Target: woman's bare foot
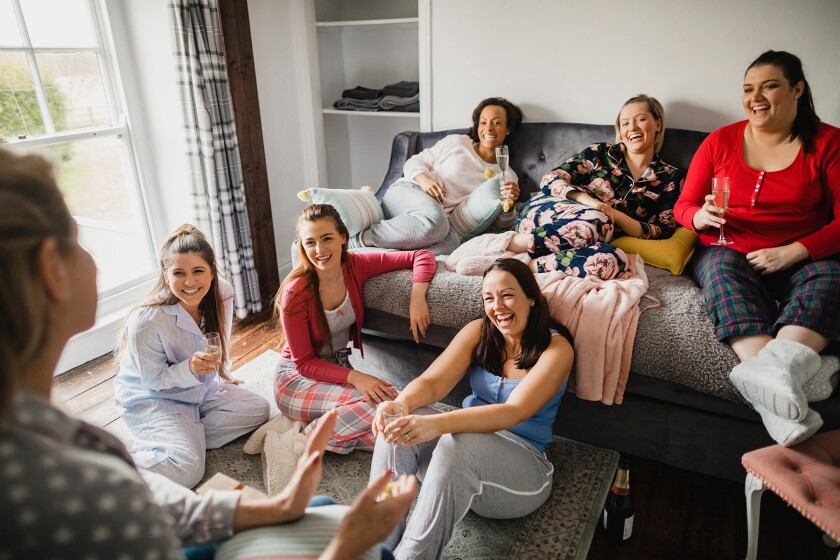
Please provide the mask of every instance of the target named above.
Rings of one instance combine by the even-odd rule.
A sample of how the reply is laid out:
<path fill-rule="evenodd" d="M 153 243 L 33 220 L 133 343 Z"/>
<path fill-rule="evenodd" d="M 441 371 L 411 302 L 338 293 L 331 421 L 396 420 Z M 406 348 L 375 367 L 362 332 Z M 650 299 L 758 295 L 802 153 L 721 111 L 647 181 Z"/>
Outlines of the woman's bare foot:
<path fill-rule="evenodd" d="M 513 253 L 523 253 L 527 252 L 528 245 L 532 235 L 523 233 L 518 233 L 511 239 L 507 246 L 506 250 Z"/>

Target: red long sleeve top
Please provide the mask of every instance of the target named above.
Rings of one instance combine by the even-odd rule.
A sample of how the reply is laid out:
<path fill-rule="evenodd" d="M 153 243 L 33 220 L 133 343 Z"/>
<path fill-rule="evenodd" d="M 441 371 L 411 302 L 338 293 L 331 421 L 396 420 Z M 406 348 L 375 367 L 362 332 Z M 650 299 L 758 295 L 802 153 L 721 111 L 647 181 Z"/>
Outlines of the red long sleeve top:
<path fill-rule="evenodd" d="M 813 260 L 819 260 L 840 252 L 840 129 L 820 122 L 812 151 L 805 153 L 801 150 L 792 164 L 784 170 L 769 172 L 752 169 L 746 164 L 743 154 L 743 138 L 747 120 L 721 128 L 710 134 L 701 145 L 691 162 L 682 192 L 674 208 L 675 219 L 682 225 L 694 231 L 693 218 L 704 202 L 704 197 L 711 192 L 711 178 L 730 176 L 730 210 L 726 213 L 725 237 L 734 243 L 730 247 L 742 253 L 785 245 L 798 241 L 807 249 Z M 719 229 L 709 228 L 699 233 L 701 244 L 708 246 L 719 237 Z"/>
<path fill-rule="evenodd" d="M 282 354 L 283 358 L 292 360 L 300 374 L 312 379 L 344 385 L 350 369 L 319 358 L 317 354 L 326 342 L 318 329 L 316 319 L 316 304 L 312 287 L 305 278 L 298 278 L 286 286 L 281 296 L 281 321 L 286 340 Z M 362 349 L 361 332 L 364 315 L 364 304 L 362 296 L 362 288 L 365 281 L 374 275 L 413 267 L 413 283 L 431 282 L 436 270 L 435 256 L 424 250 L 417 251 L 390 252 L 348 253 L 346 262 L 342 263 L 344 278 L 356 319 L 356 324 L 350 327 L 350 338 L 357 349 Z"/>

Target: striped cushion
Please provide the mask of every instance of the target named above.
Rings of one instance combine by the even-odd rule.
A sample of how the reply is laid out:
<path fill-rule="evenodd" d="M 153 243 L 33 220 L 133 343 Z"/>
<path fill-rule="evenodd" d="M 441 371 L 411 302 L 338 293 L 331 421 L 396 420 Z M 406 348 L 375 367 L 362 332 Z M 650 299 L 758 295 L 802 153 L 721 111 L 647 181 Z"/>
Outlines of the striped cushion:
<path fill-rule="evenodd" d="M 461 238 L 462 243 L 481 234 L 489 228 L 498 217 L 502 210 L 500 196 L 500 186 L 498 178 L 494 177 L 484 182 L 478 187 L 449 214 L 450 226 Z"/>
<path fill-rule="evenodd" d="M 350 236 L 356 235 L 361 231 L 368 229 L 371 225 L 385 219 L 380 203 L 373 193 L 371 187 L 363 187 L 359 190 L 343 189 L 317 188 L 308 189 L 298 193 L 299 199 L 315 204 L 330 204 L 337 210 L 348 230 Z"/>
<path fill-rule="evenodd" d="M 344 515 L 350 507 L 342 505 L 331 505 L 307 509 L 303 519 L 283 525 L 253 529 L 237 534 L 220 544 L 215 556 L 215 560 L 298 560 L 304 558 L 316 558 L 327 546 L 340 527 Z M 378 545 L 369 549 L 359 557 L 365 560 L 378 560 L 381 556 L 381 549 Z"/>

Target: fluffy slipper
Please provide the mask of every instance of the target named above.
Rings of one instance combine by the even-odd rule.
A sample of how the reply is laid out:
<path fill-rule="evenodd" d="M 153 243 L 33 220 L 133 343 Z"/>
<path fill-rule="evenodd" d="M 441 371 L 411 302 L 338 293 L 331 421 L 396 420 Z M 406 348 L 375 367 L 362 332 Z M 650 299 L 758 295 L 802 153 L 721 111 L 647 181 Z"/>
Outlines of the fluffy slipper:
<path fill-rule="evenodd" d="M 808 410 L 806 417 L 801 421 L 788 421 L 773 414 L 759 405 L 755 405 L 755 409 L 760 415 L 763 423 L 769 434 L 774 440 L 785 447 L 789 447 L 797 444 L 807 439 L 817 432 L 823 425 L 823 421 L 820 415 L 816 412 L 812 410 Z"/>
<path fill-rule="evenodd" d="M 808 381 L 802 387 L 804 394 L 809 402 L 816 402 L 828 399 L 837 386 L 838 382 L 838 376 L 836 375 L 840 369 L 840 357 L 832 355 L 820 355 L 821 365 L 817 373 Z"/>
<path fill-rule="evenodd" d="M 743 396 L 754 405 L 759 405 L 782 419 L 794 421 L 804 420 L 808 412 L 808 402 L 801 387 L 816 374 L 821 365 L 819 354 L 803 344 L 788 340 L 773 339 L 756 356 L 736 366 L 730 374 L 730 380 Z"/>

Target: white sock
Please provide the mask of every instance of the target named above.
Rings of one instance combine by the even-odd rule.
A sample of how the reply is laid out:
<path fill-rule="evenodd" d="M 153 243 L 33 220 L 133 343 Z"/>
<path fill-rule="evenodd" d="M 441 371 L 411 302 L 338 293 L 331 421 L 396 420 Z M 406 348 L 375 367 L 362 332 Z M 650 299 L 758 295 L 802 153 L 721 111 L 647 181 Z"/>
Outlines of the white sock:
<path fill-rule="evenodd" d="M 745 399 L 754 405 L 759 405 L 782 419 L 796 421 L 804 420 L 808 412 L 808 402 L 801 387 L 816 374 L 821 365 L 819 354 L 807 346 L 790 340 L 774 339 L 769 342 L 757 355 L 736 366 L 730 374 L 730 379 Z"/>
<path fill-rule="evenodd" d="M 778 443 L 786 447 L 794 445 L 806 440 L 818 431 L 823 426 L 823 421 L 820 415 L 816 412 L 809 409 L 805 418 L 801 421 L 792 421 L 786 420 L 775 415 L 760 405 L 755 405 L 755 410 L 760 414 L 762 421 L 770 436 Z"/>
<path fill-rule="evenodd" d="M 838 383 L 838 376 L 836 375 L 840 369 L 840 357 L 832 355 L 820 355 L 821 365 L 816 374 L 803 385 L 803 392 L 809 402 L 815 402 L 824 400 L 830 397 Z"/>

